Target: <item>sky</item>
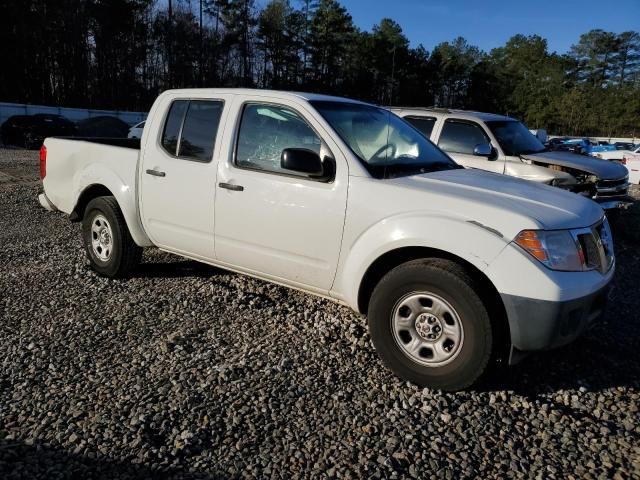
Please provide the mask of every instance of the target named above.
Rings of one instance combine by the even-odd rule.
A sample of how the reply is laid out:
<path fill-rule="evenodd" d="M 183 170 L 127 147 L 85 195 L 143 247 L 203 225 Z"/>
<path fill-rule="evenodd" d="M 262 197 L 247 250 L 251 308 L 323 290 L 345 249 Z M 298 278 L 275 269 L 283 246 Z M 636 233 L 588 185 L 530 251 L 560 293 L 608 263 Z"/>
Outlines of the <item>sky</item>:
<path fill-rule="evenodd" d="M 628 30 L 640 31 L 640 0 L 510 0 L 343 0 L 339 2 L 346 7 L 358 28 L 369 30 L 384 17 L 391 18 L 400 24 L 413 47 L 422 44 L 429 52 L 440 42 L 451 40 L 459 36 L 466 38 L 469 43 L 487 51 L 503 45 L 512 36 L 518 33 L 528 35 L 537 34 L 547 39 L 549 50 L 564 54 L 578 40 L 581 34 L 596 28 L 617 33 Z"/>

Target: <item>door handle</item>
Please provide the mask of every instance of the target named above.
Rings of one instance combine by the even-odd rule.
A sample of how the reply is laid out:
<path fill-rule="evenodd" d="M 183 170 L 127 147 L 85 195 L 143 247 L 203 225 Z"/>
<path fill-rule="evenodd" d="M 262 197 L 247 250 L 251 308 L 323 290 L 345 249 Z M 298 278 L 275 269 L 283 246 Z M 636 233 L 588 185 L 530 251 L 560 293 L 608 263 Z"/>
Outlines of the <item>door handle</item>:
<path fill-rule="evenodd" d="M 234 191 L 243 191 L 244 187 L 240 185 L 233 184 L 223 182 L 219 183 L 219 188 L 222 188 Z"/>
<path fill-rule="evenodd" d="M 161 177 L 165 177 L 166 175 L 166 173 L 165 172 L 151 169 L 147 169 L 146 172 L 148 174 L 154 176 Z"/>

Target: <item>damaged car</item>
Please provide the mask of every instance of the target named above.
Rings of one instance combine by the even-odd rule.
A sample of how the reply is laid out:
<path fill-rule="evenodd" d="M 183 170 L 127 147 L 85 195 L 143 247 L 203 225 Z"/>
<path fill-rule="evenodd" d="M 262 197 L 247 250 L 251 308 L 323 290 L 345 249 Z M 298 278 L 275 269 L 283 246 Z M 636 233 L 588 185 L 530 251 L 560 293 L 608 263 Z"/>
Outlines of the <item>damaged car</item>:
<path fill-rule="evenodd" d="M 633 202 L 633 198 L 628 195 L 629 181 L 628 172 L 624 165 L 566 151 L 550 151 L 520 122 L 510 117 L 488 113 L 438 108 L 422 108 L 390 107 L 391 111 L 405 119 L 446 152 L 458 163 L 466 167 L 490 171 L 562 188 L 593 199 L 605 210 L 627 209 Z"/>

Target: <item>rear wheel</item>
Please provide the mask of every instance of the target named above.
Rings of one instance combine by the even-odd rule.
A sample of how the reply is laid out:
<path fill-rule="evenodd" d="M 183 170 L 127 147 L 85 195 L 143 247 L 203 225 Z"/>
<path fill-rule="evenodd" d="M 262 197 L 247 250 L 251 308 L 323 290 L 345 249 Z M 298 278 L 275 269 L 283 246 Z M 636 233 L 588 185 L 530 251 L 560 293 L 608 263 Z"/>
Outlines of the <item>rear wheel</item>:
<path fill-rule="evenodd" d="M 88 259 L 93 269 L 100 274 L 109 277 L 124 277 L 130 274 L 141 259 L 142 249 L 136 245 L 131 236 L 121 211 L 114 197 L 104 196 L 90 201 L 86 208 L 82 227 L 84 244 Z"/>
<path fill-rule="evenodd" d="M 369 309 L 369 328 L 374 345 L 384 364 L 400 377 L 422 386 L 454 391 L 468 387 L 482 375 L 491 356 L 493 335 L 489 315 L 473 280 L 461 266 L 451 261 L 439 259 L 422 259 L 405 263 L 391 270 L 379 283 L 374 290 Z"/>

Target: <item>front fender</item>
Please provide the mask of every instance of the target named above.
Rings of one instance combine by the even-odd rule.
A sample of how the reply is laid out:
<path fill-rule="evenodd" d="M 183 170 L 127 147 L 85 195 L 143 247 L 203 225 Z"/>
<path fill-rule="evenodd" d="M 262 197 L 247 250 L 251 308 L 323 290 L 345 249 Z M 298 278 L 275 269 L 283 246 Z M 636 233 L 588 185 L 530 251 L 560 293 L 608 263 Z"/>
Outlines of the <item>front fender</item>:
<path fill-rule="evenodd" d="M 500 232 L 472 220 L 440 216 L 436 213 L 429 215 L 407 214 L 381 220 L 366 230 L 349 246 L 343 250 L 346 254 L 341 262 L 332 293 L 358 312 L 358 297 L 360 286 L 368 269 L 378 258 L 391 251 L 407 247 L 423 247 L 440 250 L 465 260 L 483 272 L 491 262 L 504 249 L 508 242 Z"/>
<path fill-rule="evenodd" d="M 540 183 L 551 184 L 558 186 L 571 186 L 577 183 L 576 179 L 570 174 L 560 170 L 556 170 L 543 166 L 525 163 L 518 159 L 513 161 L 506 162 L 505 170 L 505 174 L 510 176 Z"/>
<path fill-rule="evenodd" d="M 119 175 L 112 169 L 100 163 L 91 163 L 86 166 L 75 174 L 73 181 L 73 188 L 74 208 L 80 198 L 81 194 L 88 188 L 94 185 L 101 185 L 105 187 L 112 193 L 119 205 L 124 217 L 132 237 L 136 244 L 140 246 L 152 246 L 153 244 L 146 234 L 139 219 L 137 207 L 137 199 L 135 193 L 135 186 L 129 181 Z M 135 168 L 126 172 L 128 178 L 135 180 Z"/>

